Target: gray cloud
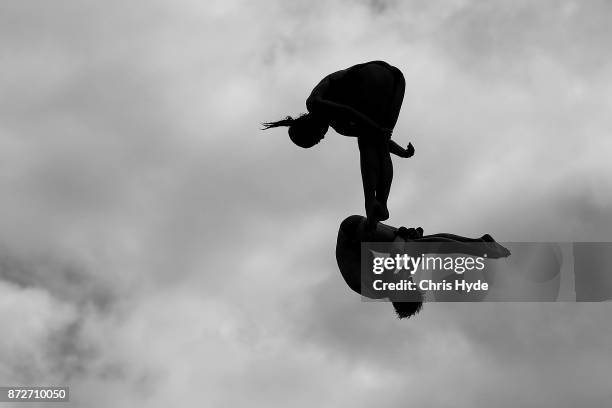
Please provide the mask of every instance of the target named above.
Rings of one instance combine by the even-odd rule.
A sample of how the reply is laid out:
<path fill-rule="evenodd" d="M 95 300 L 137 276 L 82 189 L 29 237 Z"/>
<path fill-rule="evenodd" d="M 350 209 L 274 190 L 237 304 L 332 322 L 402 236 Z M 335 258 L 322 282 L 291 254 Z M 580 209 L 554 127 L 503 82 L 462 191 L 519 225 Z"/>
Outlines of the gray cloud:
<path fill-rule="evenodd" d="M 414 142 L 416 156 L 396 163 L 390 203 L 393 224 L 422 225 L 427 232 L 489 233 L 501 240 L 610 240 L 611 201 L 608 159 L 612 78 L 607 50 L 610 10 L 607 2 L 308 2 L 153 2 L 137 6 L 118 2 L 94 3 L 65 0 L 48 5 L 6 1 L 0 8 L 0 187 L 3 193 L 0 221 L 0 322 L 10 329 L 0 342 L 0 379 L 2 383 L 70 384 L 73 402 L 79 406 L 255 405 L 346 406 L 417 404 L 428 406 L 598 406 L 611 397 L 605 383 L 610 351 L 604 305 L 427 304 L 423 313 L 407 323 L 395 320 L 390 304 L 366 303 L 347 289 L 336 270 L 333 251 L 338 223 L 349 214 L 363 212 L 357 144 L 332 133 L 313 151 L 295 150 L 282 130 L 260 132 L 259 123 L 306 110 L 303 102 L 314 84 L 328 72 L 365 60 L 384 59 L 403 69 L 408 89 L 394 138 L 403 144 Z"/>

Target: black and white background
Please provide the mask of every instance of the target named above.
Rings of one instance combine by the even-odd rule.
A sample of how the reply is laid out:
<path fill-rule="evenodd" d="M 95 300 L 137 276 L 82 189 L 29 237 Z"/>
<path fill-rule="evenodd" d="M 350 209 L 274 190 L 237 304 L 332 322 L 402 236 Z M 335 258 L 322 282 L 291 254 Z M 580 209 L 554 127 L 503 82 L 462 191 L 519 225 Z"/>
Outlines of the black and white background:
<path fill-rule="evenodd" d="M 407 89 L 394 140 L 415 145 L 415 157 L 395 162 L 395 176 L 390 197 L 391 225 L 423 226 L 427 233 L 448 231 L 470 236 L 489 232 L 500 241 L 610 241 L 612 237 L 612 114 L 612 4 L 608 1 L 203 1 L 2 1 L 0 13 L 0 385 L 69 385 L 72 406 L 95 407 L 246 407 L 338 407 L 397 406 L 446 407 L 607 407 L 612 401 L 610 304 L 427 304 L 422 313 L 409 321 L 397 321 L 389 303 L 363 303 L 343 282 L 335 264 L 334 247 L 338 224 L 347 215 L 364 212 L 356 142 L 330 131 L 322 143 L 307 152 L 292 145 L 283 129 L 260 132 L 260 123 L 305 111 L 305 100 L 314 85 L 328 73 L 363 61 L 383 59 L 403 70 Z"/>

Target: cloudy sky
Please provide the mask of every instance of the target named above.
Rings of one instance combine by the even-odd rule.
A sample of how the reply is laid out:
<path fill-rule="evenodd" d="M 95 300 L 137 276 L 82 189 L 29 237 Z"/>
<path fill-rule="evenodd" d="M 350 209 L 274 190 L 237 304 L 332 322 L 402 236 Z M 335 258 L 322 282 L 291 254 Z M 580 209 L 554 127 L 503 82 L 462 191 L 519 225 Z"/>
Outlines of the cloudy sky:
<path fill-rule="evenodd" d="M 308 152 L 292 145 L 282 129 L 260 132 L 259 123 L 303 112 L 310 89 L 326 74 L 366 60 L 383 59 L 403 70 L 407 93 L 394 137 L 400 144 L 414 143 L 416 156 L 396 163 L 390 202 L 391 224 L 423 226 L 425 231 L 480 235 L 487 232 L 502 241 L 612 241 L 611 147 L 612 110 L 611 4 L 606 1 L 261 1 L 173 1 L 123 2 L 4 0 L 0 6 L 0 320 L 0 385 L 70 385 L 72 406 L 95 407 L 173 406 L 358 407 L 372 406 L 477 407 L 602 407 L 612 399 L 609 375 L 612 358 L 610 304 L 426 304 L 423 313 L 408 321 L 395 320 L 390 304 L 363 302 L 344 285 L 335 265 L 334 248 L 338 224 L 347 215 L 364 212 L 356 141 L 329 132 L 324 142 Z"/>

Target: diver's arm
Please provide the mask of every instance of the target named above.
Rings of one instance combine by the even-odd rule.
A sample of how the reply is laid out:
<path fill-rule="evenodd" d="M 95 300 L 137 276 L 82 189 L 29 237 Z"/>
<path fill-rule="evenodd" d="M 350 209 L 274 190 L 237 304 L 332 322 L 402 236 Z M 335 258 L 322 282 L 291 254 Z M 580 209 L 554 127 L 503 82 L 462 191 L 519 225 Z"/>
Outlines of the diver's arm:
<path fill-rule="evenodd" d="M 394 154 L 397 156 L 404 158 L 408 158 L 413 156 L 414 154 L 414 148 L 410 142 L 407 147 L 408 148 L 404 148 L 399 145 L 394 141 L 393 140 L 389 140 L 389 149 L 390 153 Z"/>
<path fill-rule="evenodd" d="M 308 111 L 326 118 L 331 123 L 335 130 L 344 135 L 349 136 L 370 136 L 378 138 L 381 133 L 384 133 L 384 129 L 368 117 L 360 112 L 346 105 L 334 102 L 315 96 L 307 101 Z"/>

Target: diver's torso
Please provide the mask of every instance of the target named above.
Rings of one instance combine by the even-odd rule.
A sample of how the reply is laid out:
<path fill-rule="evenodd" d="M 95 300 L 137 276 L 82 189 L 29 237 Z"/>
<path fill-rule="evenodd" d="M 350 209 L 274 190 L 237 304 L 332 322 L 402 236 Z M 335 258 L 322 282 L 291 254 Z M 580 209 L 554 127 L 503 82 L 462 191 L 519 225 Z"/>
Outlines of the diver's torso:
<path fill-rule="evenodd" d="M 396 121 L 399 113 L 399 107 L 392 106 L 398 103 L 397 92 L 403 92 L 404 88 L 403 77 L 398 69 L 382 61 L 373 61 L 356 65 L 345 70 L 342 76 L 332 81 L 328 93 L 324 96 L 331 101 L 349 106 L 367 116 L 381 126 L 392 128 Z M 398 102 L 401 104 L 401 97 Z"/>

